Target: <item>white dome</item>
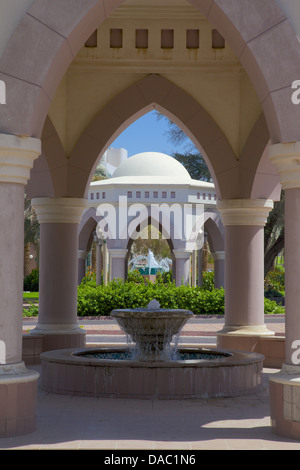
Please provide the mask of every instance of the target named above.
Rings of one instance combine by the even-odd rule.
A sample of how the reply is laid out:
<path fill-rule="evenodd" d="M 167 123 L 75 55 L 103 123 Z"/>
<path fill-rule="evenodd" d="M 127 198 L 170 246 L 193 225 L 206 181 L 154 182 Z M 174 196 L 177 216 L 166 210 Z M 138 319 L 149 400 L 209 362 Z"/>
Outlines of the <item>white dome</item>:
<path fill-rule="evenodd" d="M 121 164 L 115 171 L 113 175 L 113 178 L 123 177 L 146 176 L 169 177 L 179 179 L 177 178 L 192 180 L 186 168 L 174 158 L 166 154 L 155 152 L 146 152 L 138 154 L 132 156 L 123 162 Z"/>

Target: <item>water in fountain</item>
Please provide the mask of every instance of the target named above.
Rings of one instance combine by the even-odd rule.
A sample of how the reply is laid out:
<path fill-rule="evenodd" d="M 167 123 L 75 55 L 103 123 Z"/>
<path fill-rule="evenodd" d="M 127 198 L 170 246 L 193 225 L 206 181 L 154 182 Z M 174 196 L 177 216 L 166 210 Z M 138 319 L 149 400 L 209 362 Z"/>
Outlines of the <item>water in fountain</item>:
<path fill-rule="evenodd" d="M 156 274 L 157 271 L 169 271 L 170 267 L 172 263 L 171 259 L 167 258 L 163 258 L 162 260 L 158 261 L 155 257 L 152 251 L 149 248 L 147 256 L 143 255 L 138 255 L 133 258 L 129 263 L 129 266 L 131 266 L 131 269 L 138 269 L 143 267 L 149 270 L 149 274 L 153 274 L 153 270 Z"/>
<path fill-rule="evenodd" d="M 176 351 L 171 346 L 171 342 L 174 335 L 178 335 L 184 325 L 189 318 L 194 314 L 188 310 L 174 309 L 166 309 L 160 308 L 160 303 L 153 299 L 146 308 L 112 310 L 111 316 L 116 319 L 119 325 L 130 338 L 135 346 L 132 349 L 134 359 L 144 361 L 170 360 Z"/>

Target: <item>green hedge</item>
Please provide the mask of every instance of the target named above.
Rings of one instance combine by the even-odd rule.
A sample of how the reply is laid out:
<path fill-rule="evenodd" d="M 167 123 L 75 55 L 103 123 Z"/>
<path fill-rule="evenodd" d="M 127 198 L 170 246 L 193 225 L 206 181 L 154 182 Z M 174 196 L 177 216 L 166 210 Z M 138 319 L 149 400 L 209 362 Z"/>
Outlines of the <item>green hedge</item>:
<path fill-rule="evenodd" d="M 194 314 L 200 314 L 209 313 L 220 314 L 224 313 L 224 289 L 216 289 L 211 291 L 196 287 L 183 286 L 176 287 L 174 283 L 165 284 L 161 282 L 143 284 L 139 284 L 132 282 L 113 281 L 106 286 L 96 286 L 93 284 L 87 284 L 79 286 L 78 291 L 78 316 L 97 315 L 109 315 L 112 310 L 118 308 L 131 308 L 146 307 L 150 300 L 154 299 L 158 300 L 162 308 L 175 308 L 192 310 Z"/>
<path fill-rule="evenodd" d="M 78 316 L 108 316 L 112 310 L 118 308 L 131 308 L 146 307 L 150 300 L 154 299 L 158 300 L 162 308 L 175 308 L 191 310 L 195 315 L 206 314 L 224 314 L 225 296 L 224 288 L 218 289 L 212 288 L 211 279 L 206 279 L 205 287 L 191 287 L 183 285 L 177 287 L 174 282 L 164 283 L 163 278 L 159 276 L 155 284 L 149 282 L 145 283 L 130 281 L 123 282 L 121 280 L 109 282 L 107 286 L 96 286 L 96 281 L 93 279 L 85 279 L 78 288 Z M 284 313 L 284 307 L 278 306 L 276 302 L 265 298 L 265 314 Z M 37 308 L 32 305 L 26 312 L 27 315 L 38 315 Z"/>

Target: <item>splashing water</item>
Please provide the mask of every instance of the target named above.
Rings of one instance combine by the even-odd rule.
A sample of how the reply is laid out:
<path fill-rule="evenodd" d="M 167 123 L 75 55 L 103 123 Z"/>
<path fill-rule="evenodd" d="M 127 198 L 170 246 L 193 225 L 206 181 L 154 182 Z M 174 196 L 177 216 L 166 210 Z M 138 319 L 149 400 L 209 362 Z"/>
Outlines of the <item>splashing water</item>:
<path fill-rule="evenodd" d="M 170 266 L 172 265 L 172 260 L 168 258 L 164 258 L 158 262 L 150 248 L 147 255 L 138 255 L 129 262 L 130 270 L 141 269 L 148 269 L 150 275 L 154 272 L 161 271 L 165 272 L 170 270 Z"/>

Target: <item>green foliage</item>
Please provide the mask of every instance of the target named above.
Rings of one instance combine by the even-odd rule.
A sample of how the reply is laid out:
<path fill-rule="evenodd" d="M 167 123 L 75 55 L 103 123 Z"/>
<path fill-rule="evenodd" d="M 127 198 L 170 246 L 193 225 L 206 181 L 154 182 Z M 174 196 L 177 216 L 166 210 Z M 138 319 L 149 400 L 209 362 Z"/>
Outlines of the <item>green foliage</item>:
<path fill-rule="evenodd" d="M 212 288 L 212 283 L 213 277 L 209 272 L 207 278 L 208 289 L 205 287 L 192 287 L 184 285 L 176 286 L 174 282 L 170 282 L 165 283 L 162 276 L 158 276 L 156 283 L 146 282 L 142 282 L 114 280 L 106 286 L 103 285 L 97 286 L 91 283 L 82 283 L 78 288 L 78 316 L 88 316 L 109 315 L 113 309 L 137 308 L 146 307 L 150 300 L 154 299 L 158 300 L 162 308 L 174 308 L 191 310 L 195 315 L 208 314 L 224 314 L 225 306 L 225 292 L 223 288 L 219 289 Z M 265 299 L 265 314 L 271 314 L 284 313 L 285 309 L 269 299 Z"/>
<path fill-rule="evenodd" d="M 28 301 L 28 303 L 31 305 L 27 308 L 23 308 L 23 316 L 26 317 L 31 317 L 38 316 L 38 305 L 37 305 L 32 302 Z"/>
<path fill-rule="evenodd" d="M 23 290 L 25 291 L 38 292 L 39 290 L 39 273 L 38 269 L 34 269 L 36 270 L 32 270 L 32 272 L 24 278 L 24 283 Z"/>
<path fill-rule="evenodd" d="M 202 277 L 203 281 L 202 282 L 202 287 L 205 291 L 206 290 L 212 291 L 214 288 L 214 272 L 212 271 L 208 272 L 207 270 L 207 272 L 203 272 Z"/>
<path fill-rule="evenodd" d="M 264 313 L 267 314 L 284 314 L 285 312 L 285 308 L 279 305 L 274 301 L 271 300 L 267 298 L 265 298 L 264 301 Z"/>
<path fill-rule="evenodd" d="M 133 281 L 127 281 L 115 280 L 111 282 L 106 286 L 101 285 L 95 287 L 90 284 L 82 283 L 78 288 L 78 316 L 109 315 L 112 310 L 118 308 L 131 308 L 146 307 L 150 300 L 154 299 L 158 300 L 162 308 L 170 308 L 189 309 L 195 314 L 205 314 L 209 313 L 220 314 L 224 313 L 224 289 L 205 290 L 203 287 L 176 286 L 175 283 L 170 281 L 165 283 L 162 276 L 158 276 L 156 283 L 149 282 L 145 283 L 137 283 Z"/>
<path fill-rule="evenodd" d="M 102 285 L 97 286 L 93 273 L 89 273 L 78 287 L 78 316 L 108 316 L 113 309 L 119 308 L 123 309 L 130 308 L 146 307 L 150 300 L 154 299 L 158 300 L 162 308 L 174 308 L 191 310 L 195 315 L 208 314 L 224 314 L 225 306 L 225 292 L 223 288 L 217 290 L 213 286 L 214 274 L 210 272 L 204 274 L 204 281 L 202 287 L 192 287 L 184 285 L 176 286 L 174 281 L 172 282 L 165 273 L 158 275 L 155 283 L 145 281 L 139 273 L 133 272 L 131 279 L 125 282 L 121 280 L 115 280 L 111 282 L 106 286 Z M 264 301 L 265 314 L 275 314 L 284 313 L 286 309 L 266 297 Z M 24 316 L 38 316 L 38 306 L 29 301 L 30 307 L 22 311 Z"/>
<path fill-rule="evenodd" d="M 140 283 L 144 283 L 144 279 L 143 277 L 138 270 L 132 270 L 128 272 L 127 281 L 130 282 Z"/>
<path fill-rule="evenodd" d="M 268 272 L 265 278 L 264 284 L 265 296 L 265 297 L 269 298 L 270 297 L 282 297 L 284 296 L 285 288 L 285 275 L 284 271 L 280 268 L 276 268 L 273 270 Z"/>

